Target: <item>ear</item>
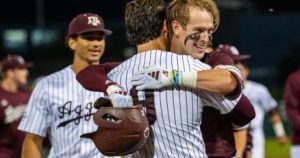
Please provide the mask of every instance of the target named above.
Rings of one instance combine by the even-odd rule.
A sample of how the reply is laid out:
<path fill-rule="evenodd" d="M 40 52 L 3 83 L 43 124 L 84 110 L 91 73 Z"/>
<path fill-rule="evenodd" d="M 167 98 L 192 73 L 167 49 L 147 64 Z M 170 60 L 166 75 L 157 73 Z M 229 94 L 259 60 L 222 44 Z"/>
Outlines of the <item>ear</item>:
<path fill-rule="evenodd" d="M 167 22 L 165 19 L 163 23 L 163 28 L 162 29 L 164 33 L 168 33 Z"/>
<path fill-rule="evenodd" d="M 166 39 L 168 36 L 168 29 L 167 25 L 166 20 L 164 20 L 161 32 L 161 33 Z"/>
<path fill-rule="evenodd" d="M 75 50 L 77 41 L 75 38 L 68 38 L 68 45 L 70 49 Z"/>
<path fill-rule="evenodd" d="M 178 37 L 181 30 L 182 30 L 182 26 L 181 25 L 178 21 L 174 20 L 173 22 L 172 20 L 172 29 L 173 31 L 175 36 Z"/>

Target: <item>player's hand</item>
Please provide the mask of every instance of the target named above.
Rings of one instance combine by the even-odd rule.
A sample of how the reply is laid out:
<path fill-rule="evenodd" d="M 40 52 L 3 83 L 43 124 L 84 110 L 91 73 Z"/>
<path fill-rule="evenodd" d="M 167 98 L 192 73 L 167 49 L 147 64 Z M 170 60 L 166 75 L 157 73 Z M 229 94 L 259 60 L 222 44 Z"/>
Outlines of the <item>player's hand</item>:
<path fill-rule="evenodd" d="M 108 96 L 112 103 L 114 107 L 122 107 L 131 106 L 133 105 L 133 101 L 131 96 L 120 86 L 116 84 L 113 84 L 108 87 L 106 91 L 107 91 Z"/>
<path fill-rule="evenodd" d="M 283 145 L 287 143 L 288 142 L 288 138 L 287 135 L 282 135 L 284 136 L 278 136 L 276 137 L 277 141 L 280 145 Z"/>
<path fill-rule="evenodd" d="M 154 66 L 156 65 L 147 67 L 132 77 L 131 82 L 133 86 L 137 86 L 136 89 L 136 90 L 155 89 L 162 89 L 160 88 L 165 87 L 172 86 L 174 83 L 174 75 L 172 75 L 172 71 L 168 71 L 164 69 L 159 66 Z"/>

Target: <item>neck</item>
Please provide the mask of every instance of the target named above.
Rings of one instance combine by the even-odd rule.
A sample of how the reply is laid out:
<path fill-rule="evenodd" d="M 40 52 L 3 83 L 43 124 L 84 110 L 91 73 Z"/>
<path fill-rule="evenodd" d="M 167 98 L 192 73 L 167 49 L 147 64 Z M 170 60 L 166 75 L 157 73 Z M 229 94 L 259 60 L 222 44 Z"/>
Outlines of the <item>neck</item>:
<path fill-rule="evenodd" d="M 179 44 L 176 44 L 177 41 L 174 39 L 177 37 L 174 37 L 174 34 L 171 40 L 170 51 L 177 54 L 183 54 L 183 51 L 181 51 Z"/>
<path fill-rule="evenodd" d="M 17 83 L 12 80 L 6 79 L 4 79 L 1 84 L 1 86 L 4 90 L 9 92 L 14 93 L 18 91 L 18 87 Z"/>
<path fill-rule="evenodd" d="M 167 50 L 166 41 L 160 37 L 157 38 L 152 40 L 146 43 L 137 45 L 137 52 L 140 53 L 145 51 L 154 50 Z"/>
<path fill-rule="evenodd" d="M 82 60 L 80 60 L 75 57 L 72 65 L 72 69 L 74 72 L 76 74 L 82 70 L 83 69 L 90 65 L 96 65 L 100 63 L 98 62 L 88 63 L 88 62 L 81 59 Z"/>

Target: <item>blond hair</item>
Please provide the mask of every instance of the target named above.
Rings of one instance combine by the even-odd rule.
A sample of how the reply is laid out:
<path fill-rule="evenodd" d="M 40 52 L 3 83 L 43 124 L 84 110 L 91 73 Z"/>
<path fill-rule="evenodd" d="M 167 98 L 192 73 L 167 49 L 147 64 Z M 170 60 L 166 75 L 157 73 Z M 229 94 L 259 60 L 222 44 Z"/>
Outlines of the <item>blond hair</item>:
<path fill-rule="evenodd" d="M 172 21 L 176 20 L 177 21 L 181 24 L 184 29 L 185 29 L 189 21 L 190 17 L 189 8 L 192 7 L 197 7 L 202 10 L 204 10 L 208 12 L 212 15 L 213 19 L 213 26 L 214 24 L 213 32 L 217 30 L 220 20 L 219 10 L 216 4 L 213 0 L 173 0 L 173 1 L 169 3 L 167 10 L 167 23 L 169 31 L 172 37 L 173 33 L 172 25 Z"/>

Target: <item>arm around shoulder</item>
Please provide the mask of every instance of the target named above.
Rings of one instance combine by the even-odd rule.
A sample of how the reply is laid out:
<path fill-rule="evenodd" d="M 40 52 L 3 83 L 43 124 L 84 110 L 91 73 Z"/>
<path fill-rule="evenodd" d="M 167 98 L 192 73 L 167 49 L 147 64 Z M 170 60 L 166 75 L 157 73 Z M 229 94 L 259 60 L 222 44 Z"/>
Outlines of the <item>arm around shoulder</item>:
<path fill-rule="evenodd" d="M 236 90 L 237 86 L 239 85 L 238 82 L 234 76 L 228 70 L 220 69 L 216 69 L 214 70 L 206 70 L 198 71 L 197 76 L 197 81 L 196 88 L 199 89 L 207 90 L 208 91 L 218 93 L 223 95 L 227 95 L 232 93 L 232 92 Z"/>
<path fill-rule="evenodd" d="M 255 116 L 255 111 L 251 103 L 247 97 L 243 95 L 242 96 L 240 100 L 239 100 L 237 104 L 234 108 L 229 114 L 232 123 L 233 123 L 238 126 L 244 126 L 250 122 Z"/>

